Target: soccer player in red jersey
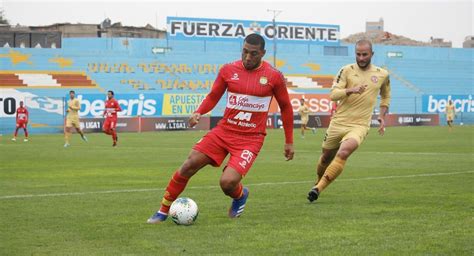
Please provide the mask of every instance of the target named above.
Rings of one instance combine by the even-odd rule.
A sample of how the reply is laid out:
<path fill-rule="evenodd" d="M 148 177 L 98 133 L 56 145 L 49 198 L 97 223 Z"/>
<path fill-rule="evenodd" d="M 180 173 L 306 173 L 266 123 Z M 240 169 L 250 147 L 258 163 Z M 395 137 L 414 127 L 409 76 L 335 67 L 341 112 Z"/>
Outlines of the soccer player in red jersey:
<path fill-rule="evenodd" d="M 103 126 L 103 132 L 107 134 L 112 136 L 113 142 L 113 147 L 117 146 L 117 142 L 118 138 L 116 130 L 117 118 L 117 113 L 121 111 L 122 110 L 118 102 L 114 97 L 114 92 L 110 90 L 109 90 L 107 94 L 108 99 L 105 104 L 104 117 L 106 118 L 104 123 Z"/>
<path fill-rule="evenodd" d="M 16 141 L 17 133 L 18 135 L 18 130 L 21 128 L 23 128 L 25 136 L 24 141 L 25 142 L 29 141 L 28 140 L 28 135 L 27 126 L 29 117 L 29 113 L 26 107 L 24 107 L 24 102 L 22 101 L 19 102 L 20 106 L 16 111 L 16 127 L 15 131 L 14 136 L 12 139 L 12 141 Z"/>
<path fill-rule="evenodd" d="M 265 41 L 259 34 L 252 34 L 245 37 L 242 53 L 241 60 L 225 65 L 221 68 L 210 92 L 203 101 L 195 113 L 190 117 L 189 122 L 191 128 L 198 123 L 201 116 L 211 111 L 227 90 L 227 103 L 223 118 L 219 121 L 218 125 L 205 135 L 193 148 L 188 157 L 173 175 L 167 187 L 159 210 L 147 222 L 153 224 L 165 221 L 172 203 L 184 190 L 189 179 L 202 168 L 209 164 L 216 167 L 220 166 L 229 153 L 230 157 L 224 168 L 220 180 L 220 186 L 224 193 L 233 199 L 228 215 L 232 218 L 239 217 L 243 212 L 249 193 L 248 188 L 242 186 L 241 180 L 247 173 L 254 162 L 264 142 L 267 117 L 271 100 L 274 96 L 281 110 L 283 124 L 285 136 L 284 155 L 287 160 L 291 160 L 294 154 L 293 143 L 293 112 L 283 75 L 268 63 L 262 60 L 265 53 Z"/>

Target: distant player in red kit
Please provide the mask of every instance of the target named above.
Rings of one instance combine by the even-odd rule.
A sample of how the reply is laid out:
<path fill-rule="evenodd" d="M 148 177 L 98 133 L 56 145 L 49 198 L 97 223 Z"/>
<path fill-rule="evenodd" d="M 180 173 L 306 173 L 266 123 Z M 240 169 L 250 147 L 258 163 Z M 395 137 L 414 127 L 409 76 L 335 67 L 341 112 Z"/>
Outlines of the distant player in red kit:
<path fill-rule="evenodd" d="M 201 116 L 212 110 L 227 90 L 227 103 L 223 118 L 219 122 L 217 126 L 209 132 L 194 146 L 185 162 L 176 171 L 169 182 L 163 197 L 160 208 L 147 222 L 153 224 L 162 222 L 167 219 L 170 206 L 178 197 L 185 188 L 189 179 L 202 168 L 209 164 L 216 167 L 220 166 L 229 153 L 230 157 L 225 166 L 220 179 L 220 186 L 224 193 L 233 199 L 228 215 L 232 218 L 239 217 L 243 212 L 249 193 L 248 188 L 242 186 L 241 180 L 247 173 L 254 162 L 264 142 L 267 117 L 271 100 L 275 97 L 281 110 L 285 136 L 284 155 L 287 160 L 291 160 L 294 154 L 293 143 L 293 112 L 283 75 L 268 63 L 261 60 L 265 53 L 265 40 L 257 33 L 246 36 L 243 47 L 241 60 L 225 65 L 221 68 L 210 92 L 189 120 L 191 128 L 198 123 Z"/>
<path fill-rule="evenodd" d="M 117 142 L 118 138 L 116 130 L 117 118 L 117 113 L 121 111 L 122 110 L 118 102 L 114 97 L 114 92 L 109 90 L 107 95 L 108 99 L 105 104 L 104 117 L 106 118 L 103 127 L 104 134 L 105 133 L 112 136 L 113 140 L 113 147 L 117 146 Z"/>
<path fill-rule="evenodd" d="M 26 107 L 24 107 L 24 102 L 20 100 L 20 106 L 16 111 L 16 127 L 12 141 L 16 141 L 17 133 L 18 135 L 18 129 L 23 128 L 25 136 L 24 141 L 25 142 L 29 141 L 28 140 L 28 135 L 27 126 L 29 118 L 29 113 Z"/>

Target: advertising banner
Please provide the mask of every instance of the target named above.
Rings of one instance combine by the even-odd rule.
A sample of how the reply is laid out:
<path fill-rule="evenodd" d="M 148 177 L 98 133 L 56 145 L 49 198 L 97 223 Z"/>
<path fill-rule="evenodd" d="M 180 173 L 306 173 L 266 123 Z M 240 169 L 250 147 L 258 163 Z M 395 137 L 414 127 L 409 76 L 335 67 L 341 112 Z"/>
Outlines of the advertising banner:
<path fill-rule="evenodd" d="M 473 99 L 472 94 L 467 94 L 463 95 L 422 95 L 422 111 L 425 113 L 444 113 L 449 100 L 453 102 L 456 112 L 470 113 L 474 112 L 474 103 Z"/>
<path fill-rule="evenodd" d="M 257 33 L 263 36 L 267 40 L 273 40 L 274 36 L 280 42 L 287 42 L 296 43 L 300 42 L 334 46 L 339 45 L 340 31 L 339 25 L 281 22 L 276 22 L 276 27 L 275 29 L 272 21 L 240 20 L 215 19 L 180 17 L 167 17 L 168 35 L 169 39 L 178 39 L 215 40 L 240 41 L 251 33 Z"/>
<path fill-rule="evenodd" d="M 116 128 L 118 133 L 119 132 L 138 132 L 140 127 L 140 123 L 139 122 L 140 118 L 136 117 L 132 117 L 134 118 L 118 118 Z M 105 119 L 103 118 L 81 118 L 80 121 L 80 126 L 83 131 L 87 133 L 98 132 L 102 132 L 103 122 L 104 124 Z"/>
<path fill-rule="evenodd" d="M 188 124 L 188 118 L 182 117 L 134 117 L 129 118 L 118 118 L 117 125 L 117 132 L 139 132 L 162 131 L 194 130 L 208 130 L 210 127 L 210 117 L 202 117 L 199 122 L 194 128 L 190 128 Z M 103 124 L 105 120 L 104 118 L 80 118 L 80 127 L 87 133 L 102 132 Z"/>
<path fill-rule="evenodd" d="M 435 126 L 439 125 L 439 114 L 388 114 L 385 119 L 385 124 L 387 127 L 394 126 Z M 375 127 L 379 126 L 379 122 L 377 120 L 378 116 L 373 114 L 371 122 L 371 126 Z"/>
<path fill-rule="evenodd" d="M 141 132 L 148 131 L 165 131 L 188 130 L 210 130 L 210 117 L 203 116 L 195 127 L 190 128 L 188 124 L 188 118 L 186 117 L 151 118 L 141 118 Z"/>
<path fill-rule="evenodd" d="M 196 111 L 200 104 L 206 96 L 206 94 L 164 94 L 163 101 L 163 107 L 162 116 L 189 116 Z"/>
<path fill-rule="evenodd" d="M 293 107 L 293 111 L 296 113 L 300 106 L 300 99 L 303 98 L 305 99 L 305 103 L 308 107 L 311 113 L 330 113 L 332 105 L 330 99 L 329 94 L 289 94 L 290 100 Z M 276 101 L 274 97 L 271 103 L 269 113 L 279 113 L 280 110 Z"/>
<path fill-rule="evenodd" d="M 160 116 L 162 112 L 162 108 L 163 94 L 121 94 L 115 96 L 122 110 L 118 115 L 120 117 L 127 117 L 140 116 L 144 117 L 149 116 Z M 97 118 L 102 117 L 104 111 L 107 98 L 105 94 L 78 94 L 77 97 L 81 103 L 81 109 L 79 113 L 80 117 Z"/>

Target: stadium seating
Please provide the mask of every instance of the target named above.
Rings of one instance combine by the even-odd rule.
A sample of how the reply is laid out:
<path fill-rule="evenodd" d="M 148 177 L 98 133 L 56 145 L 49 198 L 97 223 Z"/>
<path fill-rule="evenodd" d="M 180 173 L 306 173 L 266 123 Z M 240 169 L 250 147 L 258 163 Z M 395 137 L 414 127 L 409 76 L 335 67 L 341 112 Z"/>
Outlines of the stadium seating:
<path fill-rule="evenodd" d="M 49 96 L 63 96 L 71 88 L 88 88 L 98 93 L 109 89 L 120 93 L 207 92 L 210 88 L 220 66 L 240 57 L 241 42 L 198 41 L 194 40 L 183 41 L 160 39 L 90 38 L 64 38 L 61 49 L 14 49 L 16 55 L 21 55 L 23 61 L 15 64 L 12 49 L 0 48 L 0 63 L 3 68 L 0 78 L 0 87 L 21 88 L 38 91 L 38 89 L 30 87 L 28 83 L 39 85 L 52 79 L 58 84 L 64 86 L 64 90 L 46 90 Z M 472 93 L 473 83 L 473 54 L 471 49 L 461 49 L 375 45 L 373 63 L 385 68 L 391 73 L 392 95 L 393 99 L 391 111 L 397 113 L 412 113 L 421 111 L 421 97 L 425 94 L 461 94 Z M 289 88 L 298 93 L 328 94 L 334 77 L 342 66 L 354 62 L 354 45 L 340 45 L 348 48 L 348 56 L 324 56 L 324 46 L 318 45 L 280 43 L 277 48 L 277 66 L 285 74 Z M 273 64 L 273 41 L 267 43 L 266 60 Z M 392 51 L 404 53 L 402 58 L 389 58 L 387 53 Z M 162 53 L 153 54 L 152 48 L 160 47 L 168 50 Z M 34 74 L 23 76 L 27 81 L 20 79 L 16 74 L 24 71 Z M 48 72 L 52 77 L 42 76 Z"/>

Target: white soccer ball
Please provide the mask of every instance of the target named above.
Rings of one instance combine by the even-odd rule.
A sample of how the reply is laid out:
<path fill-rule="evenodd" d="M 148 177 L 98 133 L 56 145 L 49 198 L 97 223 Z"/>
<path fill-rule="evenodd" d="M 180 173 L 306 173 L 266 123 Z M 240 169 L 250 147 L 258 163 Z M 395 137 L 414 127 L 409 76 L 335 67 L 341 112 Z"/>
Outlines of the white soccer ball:
<path fill-rule="evenodd" d="M 198 216 L 199 210 L 197 204 L 193 200 L 189 198 L 183 197 L 184 198 L 179 198 L 175 200 L 172 204 L 170 208 L 169 215 L 175 224 L 179 225 L 192 225 L 196 220 Z"/>

